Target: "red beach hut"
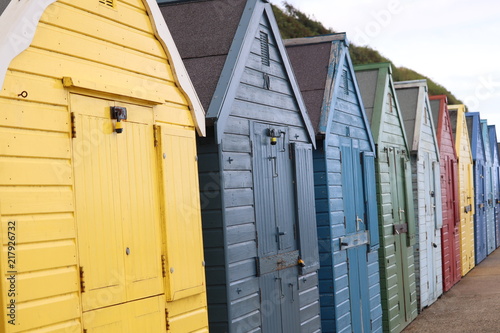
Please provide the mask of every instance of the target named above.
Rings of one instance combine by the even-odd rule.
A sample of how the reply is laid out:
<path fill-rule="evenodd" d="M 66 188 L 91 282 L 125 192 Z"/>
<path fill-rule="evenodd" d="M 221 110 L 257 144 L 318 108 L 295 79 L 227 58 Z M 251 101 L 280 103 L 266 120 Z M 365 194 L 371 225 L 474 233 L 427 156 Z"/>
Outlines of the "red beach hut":
<path fill-rule="evenodd" d="M 447 105 L 447 97 L 443 95 L 439 95 L 430 97 L 431 106 L 439 148 L 440 157 L 442 210 L 443 226 L 441 230 L 442 244 L 443 291 L 447 291 L 460 280 L 461 276 L 460 235 L 459 229 L 460 217 L 459 211 L 458 172 L 457 167 L 458 163 L 453 136 L 453 132 Z"/>

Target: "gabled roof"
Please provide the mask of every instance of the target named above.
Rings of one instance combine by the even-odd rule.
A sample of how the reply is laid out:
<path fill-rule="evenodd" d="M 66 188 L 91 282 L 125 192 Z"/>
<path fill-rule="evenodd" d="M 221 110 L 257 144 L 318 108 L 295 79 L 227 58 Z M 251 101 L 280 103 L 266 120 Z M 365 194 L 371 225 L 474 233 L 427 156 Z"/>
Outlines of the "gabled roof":
<path fill-rule="evenodd" d="M 450 115 L 450 120 L 452 127 L 453 134 L 454 136 L 455 144 L 460 143 L 456 141 L 461 139 L 457 137 L 458 115 L 458 113 L 459 113 L 465 117 L 465 113 L 467 112 L 466 106 L 462 104 L 458 104 L 456 105 L 448 105 L 448 111 Z M 463 130 L 466 130 L 466 126 L 464 126 Z M 469 136 L 468 132 L 466 136 Z"/>
<path fill-rule="evenodd" d="M 1 15 L 7 6 L 10 1 L 8 0 L 0 0 L 0 15 Z"/>
<path fill-rule="evenodd" d="M 284 42 L 293 67 L 316 134 L 323 134 L 328 133 L 335 111 L 335 105 L 340 89 L 344 66 L 348 68 L 354 84 L 355 98 L 358 102 L 372 148 L 375 148 L 371 134 L 370 125 L 367 120 L 360 91 L 357 82 L 349 52 L 349 43 L 344 32 L 330 35 L 284 40 Z"/>
<path fill-rule="evenodd" d="M 471 146 L 472 156 L 473 160 L 479 160 L 477 159 L 484 160 L 485 158 L 485 153 L 484 146 L 483 137 L 481 133 L 481 121 L 479 112 L 465 112 L 467 122 L 467 126 L 469 134 L 469 138 Z"/>
<path fill-rule="evenodd" d="M 437 95 L 433 96 L 429 96 L 429 97 L 434 124 L 436 127 L 436 136 L 438 140 L 438 144 L 441 144 L 443 139 L 443 134 L 448 131 L 444 129 L 449 128 L 450 137 L 453 147 L 455 147 L 455 140 L 453 130 L 454 126 L 456 129 L 456 114 L 454 119 L 455 124 L 452 123 L 453 121 L 448 109 L 447 103 L 448 103 L 446 95 Z M 453 150 L 455 157 L 456 155 L 456 149 Z"/>
<path fill-rule="evenodd" d="M 441 117 L 444 112 L 445 107 L 447 109 L 448 102 L 448 98 L 444 95 L 437 95 L 435 96 L 429 96 L 429 101 L 431 104 L 432 116 L 432 120 L 434 123 L 435 128 L 436 126 L 436 134 L 438 138 L 438 142 L 439 141 L 440 133 L 439 135 L 440 130 L 439 127 L 441 126 L 439 120 L 442 119 Z"/>
<path fill-rule="evenodd" d="M 480 123 L 481 125 L 481 135 L 483 139 L 484 148 L 485 156 L 485 160 L 489 163 L 491 163 L 492 157 L 491 152 L 492 154 L 489 139 L 489 133 L 488 128 L 487 119 L 481 119 Z"/>
<path fill-rule="evenodd" d="M 499 163 L 499 159 L 497 141 L 496 130 L 496 126 L 494 125 L 488 125 L 489 143 L 491 148 L 492 162 L 492 163 L 497 164 Z"/>
<path fill-rule="evenodd" d="M 404 141 L 407 149 L 409 149 L 409 146 L 399 105 L 392 77 L 392 68 L 390 63 L 375 63 L 371 64 L 354 66 L 355 71 L 359 87 L 362 95 L 367 117 L 370 122 L 374 141 L 378 142 L 382 130 L 384 110 L 387 96 L 390 92 L 395 102 L 393 106 L 396 111 L 402 131 Z"/>
<path fill-rule="evenodd" d="M 404 120 L 406 134 L 411 151 L 415 152 L 419 150 L 422 132 L 422 127 L 425 117 L 429 118 L 436 153 L 439 161 L 439 147 L 436 136 L 436 132 L 429 100 L 428 97 L 428 92 L 427 81 L 425 80 L 419 80 L 396 82 L 394 83 L 396 90 L 402 116 Z"/>
<path fill-rule="evenodd" d="M 186 0 L 177 0 L 172 3 L 161 4 L 161 10 L 167 21 L 196 88 L 198 89 L 203 104 L 207 110 L 206 117 L 216 124 L 216 137 L 219 144 L 234 100 L 226 96 L 234 96 L 241 76 L 244 70 L 246 57 L 250 54 L 253 39 L 260 24 L 260 20 L 264 15 L 270 24 L 272 36 L 275 40 L 306 128 L 314 146 L 314 131 L 303 101 L 282 41 L 281 36 L 271 6 L 267 0 L 239 0 L 235 1 L 219 0 L 202 0 L 198 1 Z"/>
<path fill-rule="evenodd" d="M 12 60 L 22 52 L 29 47 L 35 35 L 36 29 L 33 29 L 33 25 L 37 25 L 42 15 L 49 6 L 57 0 L 47 0 L 23 1 L 11 0 L 6 7 L 1 13 L 2 6 L 5 4 L 0 5 L 0 31 L 2 32 L 0 36 L 0 89 L 1 89 L 8 68 Z M 160 12 L 157 4 L 155 0 L 142 0 L 146 9 L 157 38 L 166 53 L 171 65 L 175 79 L 179 87 L 186 96 L 198 133 L 203 136 L 205 135 L 205 113 L 197 95 L 168 28 Z"/>

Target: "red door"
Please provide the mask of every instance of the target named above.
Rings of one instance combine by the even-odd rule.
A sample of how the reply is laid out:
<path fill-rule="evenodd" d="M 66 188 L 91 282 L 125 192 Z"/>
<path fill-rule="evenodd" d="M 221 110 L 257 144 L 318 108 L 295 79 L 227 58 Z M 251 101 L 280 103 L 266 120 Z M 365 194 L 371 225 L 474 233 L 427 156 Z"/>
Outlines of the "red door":
<path fill-rule="evenodd" d="M 458 228 L 459 218 L 459 212 L 458 208 L 459 204 L 457 186 L 457 161 L 449 156 L 442 154 L 441 159 L 441 182 L 443 210 L 442 244 L 443 268 L 443 287 L 444 291 L 449 290 L 453 285 L 459 281 L 461 277 L 460 258 L 460 237 Z"/>

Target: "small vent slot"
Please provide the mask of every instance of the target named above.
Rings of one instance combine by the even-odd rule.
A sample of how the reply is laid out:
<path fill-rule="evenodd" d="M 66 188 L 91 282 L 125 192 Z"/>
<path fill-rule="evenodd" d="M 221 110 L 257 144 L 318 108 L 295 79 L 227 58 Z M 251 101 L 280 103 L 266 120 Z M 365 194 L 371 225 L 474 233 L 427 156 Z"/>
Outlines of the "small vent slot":
<path fill-rule="evenodd" d="M 261 54 L 261 58 L 262 64 L 266 66 L 270 66 L 269 49 L 269 41 L 268 34 L 260 31 Z"/>
<path fill-rule="evenodd" d="M 342 78 L 343 76 L 344 93 L 345 95 L 349 95 L 348 82 L 348 75 L 346 70 L 343 70 Z"/>
<path fill-rule="evenodd" d="M 114 0 L 99 0 L 99 3 L 106 6 L 113 8 L 114 8 Z"/>

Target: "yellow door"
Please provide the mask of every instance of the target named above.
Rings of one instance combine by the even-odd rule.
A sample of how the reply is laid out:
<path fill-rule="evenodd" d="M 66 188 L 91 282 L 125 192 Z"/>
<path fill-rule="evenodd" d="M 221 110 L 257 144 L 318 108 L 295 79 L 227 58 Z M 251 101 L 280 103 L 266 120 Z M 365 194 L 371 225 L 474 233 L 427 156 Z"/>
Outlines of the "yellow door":
<path fill-rule="evenodd" d="M 167 301 L 172 301 L 205 292 L 205 278 L 204 273 L 200 206 L 195 137 L 194 131 L 166 125 L 157 126 L 159 142 L 159 156 L 162 178 L 165 221 L 166 274 L 166 293 Z"/>
<path fill-rule="evenodd" d="M 134 300 L 145 298 L 163 293 L 163 282 L 161 265 L 160 214 L 158 194 L 158 172 L 154 144 L 154 134 L 152 108 L 71 94 L 71 110 L 74 115 L 73 161 L 74 165 L 79 256 L 84 284 L 82 292 L 82 304 L 84 312 Z M 110 105 L 127 107 L 128 119 L 124 124 L 124 131 L 120 135 L 114 132 L 114 120 L 110 120 Z"/>

